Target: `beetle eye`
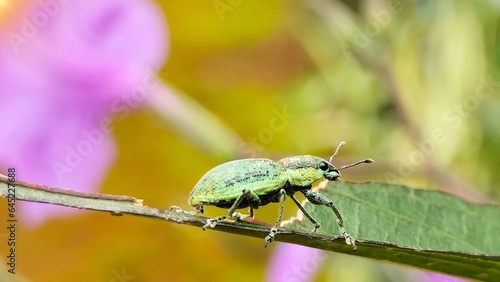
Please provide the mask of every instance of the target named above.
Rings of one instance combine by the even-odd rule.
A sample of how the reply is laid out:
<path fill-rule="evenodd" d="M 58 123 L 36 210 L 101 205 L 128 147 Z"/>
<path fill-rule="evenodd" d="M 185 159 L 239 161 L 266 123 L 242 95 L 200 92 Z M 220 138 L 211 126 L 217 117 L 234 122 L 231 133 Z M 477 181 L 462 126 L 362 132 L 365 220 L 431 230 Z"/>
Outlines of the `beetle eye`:
<path fill-rule="evenodd" d="M 323 171 L 328 171 L 329 167 L 329 165 L 325 162 L 321 162 L 319 165 L 319 169 L 321 169 Z"/>

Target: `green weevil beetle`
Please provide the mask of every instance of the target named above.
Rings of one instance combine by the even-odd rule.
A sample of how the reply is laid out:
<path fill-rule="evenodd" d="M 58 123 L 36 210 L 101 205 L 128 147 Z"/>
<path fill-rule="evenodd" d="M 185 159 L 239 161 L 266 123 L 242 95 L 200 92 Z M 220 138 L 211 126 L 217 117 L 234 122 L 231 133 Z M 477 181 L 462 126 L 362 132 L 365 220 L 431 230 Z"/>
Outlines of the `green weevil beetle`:
<path fill-rule="evenodd" d="M 336 215 L 340 232 L 348 245 L 352 245 L 354 253 L 357 249 L 354 238 L 346 232 L 341 214 L 332 201 L 321 194 L 311 190 L 313 182 L 323 177 L 330 181 L 338 181 L 340 177 L 339 171 L 362 163 L 373 163 L 373 159 L 365 159 L 352 164 L 343 166 L 337 169 L 332 163 L 339 150 L 346 143 L 342 141 L 328 161 L 318 157 L 308 155 L 288 157 L 275 162 L 269 159 L 255 158 L 236 160 L 221 164 L 207 172 L 199 181 L 189 195 L 189 204 L 202 213 L 205 205 L 229 209 L 227 215 L 209 219 L 203 227 L 203 231 L 208 227 L 214 228 L 217 224 L 225 219 L 234 217 L 235 210 L 250 207 L 250 216 L 253 217 L 253 210 L 270 203 L 279 203 L 279 216 L 266 239 L 266 246 L 273 241 L 283 217 L 284 203 L 286 196 L 290 197 L 307 218 L 314 226 L 314 233 L 321 226 L 305 209 L 293 195 L 297 192 L 301 192 L 312 204 L 330 207 Z"/>

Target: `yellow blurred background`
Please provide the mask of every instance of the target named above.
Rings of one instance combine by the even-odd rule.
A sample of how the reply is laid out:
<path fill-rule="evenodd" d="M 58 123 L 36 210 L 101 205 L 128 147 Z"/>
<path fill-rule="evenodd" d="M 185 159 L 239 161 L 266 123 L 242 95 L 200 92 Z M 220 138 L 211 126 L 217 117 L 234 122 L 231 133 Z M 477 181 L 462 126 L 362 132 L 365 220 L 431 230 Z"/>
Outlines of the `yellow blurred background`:
<path fill-rule="evenodd" d="M 246 157 L 263 157 L 275 159 L 293 155 L 310 154 L 328 158 L 341 140 L 348 142 L 335 161 L 337 166 L 368 157 L 375 159 L 375 164 L 354 168 L 343 172 L 343 180 L 390 182 L 417 188 L 440 189 L 482 202 L 498 201 L 500 194 L 495 184 L 499 182 L 500 146 L 499 56 L 498 33 L 500 4 L 496 1 L 279 1 L 212 0 L 208 1 L 158 1 L 168 22 L 171 51 L 167 63 L 158 75 L 185 105 L 191 125 L 172 122 L 148 106 L 134 112 L 125 119 L 115 121 L 113 134 L 118 144 L 118 158 L 102 186 L 101 192 L 128 195 L 143 199 L 146 205 L 165 209 L 174 204 L 188 210 L 187 197 L 199 178 L 211 168 L 229 160 Z M 50 220 L 40 227 L 18 229 L 18 278 L 41 281 L 262 281 L 276 244 L 264 250 L 264 240 L 129 216 L 113 217 L 106 213 L 84 211 L 70 218 Z M 353 256 L 329 253 L 314 281 L 400 281 L 418 277 L 415 271 Z M 270 223 L 276 220 L 278 205 L 269 205 L 256 211 L 257 219 Z M 206 216 L 220 216 L 225 210 L 206 206 Z M 298 209 L 288 202 L 284 218 L 294 216 Z M 0 199 L 0 206 L 6 206 L 6 200 Z M 5 222 L 5 215 L 1 212 L 0 221 Z"/>

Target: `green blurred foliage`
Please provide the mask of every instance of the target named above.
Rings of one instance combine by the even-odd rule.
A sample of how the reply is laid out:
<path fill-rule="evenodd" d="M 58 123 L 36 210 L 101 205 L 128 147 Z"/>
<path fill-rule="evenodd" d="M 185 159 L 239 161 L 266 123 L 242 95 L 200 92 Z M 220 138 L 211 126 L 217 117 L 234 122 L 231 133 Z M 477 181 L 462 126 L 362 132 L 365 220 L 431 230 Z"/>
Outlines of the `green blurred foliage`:
<path fill-rule="evenodd" d="M 146 205 L 166 208 L 176 204 L 188 210 L 187 196 L 200 177 L 211 168 L 233 158 L 256 156 L 277 159 L 290 155 L 311 154 L 328 158 L 341 140 L 348 141 L 336 160 L 337 166 L 370 156 L 378 163 L 351 169 L 343 173 L 343 178 L 352 181 L 374 181 L 398 183 L 415 187 L 464 191 L 471 189 L 494 201 L 500 198 L 496 183 L 500 182 L 499 84 L 498 5 L 493 1 L 438 1 L 396 2 L 396 12 L 391 12 L 391 1 L 365 1 L 344 3 L 336 1 L 160 1 L 170 27 L 171 53 L 162 78 L 174 85 L 220 119 L 230 132 L 241 138 L 233 156 L 224 156 L 201 147 L 146 108 L 115 124 L 114 134 L 119 144 L 119 157 L 102 188 L 104 193 L 125 194 L 144 199 Z M 235 281 L 258 281 L 263 279 L 267 263 L 273 253 L 273 247 L 263 249 L 265 241 L 128 216 L 118 217 L 87 211 L 78 216 L 62 220 L 56 219 L 35 230 L 19 229 L 19 263 L 25 276 L 36 281 L 120 281 L 117 274 L 125 273 L 137 281 Z M 329 254 L 317 279 L 327 281 L 394 281 L 408 276 L 407 272 L 363 259 Z M 266 222 L 274 222 L 278 208 L 276 204 L 256 210 L 256 218 Z M 280 130 L 272 130 L 272 120 L 285 108 L 292 117 Z M 491 77 L 485 99 L 474 96 L 483 78 Z M 221 15 L 214 6 L 215 2 L 237 3 Z M 419 165 L 407 165 L 410 174 L 397 171 L 408 162 L 418 160 L 418 152 L 425 157 Z M 206 207 L 207 216 L 216 216 L 226 212 L 218 208 Z M 296 208 L 289 202 L 285 209 L 286 218 L 296 214 Z M 442 129 L 446 137 L 433 142 L 433 131 Z M 424 154 L 421 145 L 431 138 L 432 151 Z"/>

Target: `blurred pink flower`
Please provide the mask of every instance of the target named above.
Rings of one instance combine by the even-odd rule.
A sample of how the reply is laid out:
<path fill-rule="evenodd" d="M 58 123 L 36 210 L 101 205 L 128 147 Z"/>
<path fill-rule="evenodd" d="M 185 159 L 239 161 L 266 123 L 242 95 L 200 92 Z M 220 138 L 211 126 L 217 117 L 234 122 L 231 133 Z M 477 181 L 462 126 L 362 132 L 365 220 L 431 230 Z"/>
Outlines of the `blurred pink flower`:
<path fill-rule="evenodd" d="M 318 271 L 322 266 L 327 254 L 323 251 L 319 249 L 311 248 L 298 245 L 279 243 L 268 265 L 265 281 L 273 282 L 277 281 L 290 282 L 301 282 L 314 281 Z M 430 272 L 412 270 L 407 272 L 408 276 L 405 281 L 441 282 L 464 282 L 469 281 L 463 279 L 442 274 Z M 400 279 L 405 279 L 403 275 Z"/>
<path fill-rule="evenodd" d="M 51 186 L 82 190 L 97 190 L 115 159 L 115 144 L 111 134 L 111 117 L 116 116 L 124 118 L 143 101 L 147 86 L 153 83 L 155 70 L 165 63 L 168 52 L 168 35 L 165 19 L 159 8 L 150 0 L 74 0 L 70 1 L 32 1 L 8 27 L 2 27 L 0 43 L 0 91 L 2 131 L 0 135 L 0 167 L 4 175 L 7 167 L 16 167 L 18 180 L 28 181 Z M 70 213 L 74 210 L 61 207 L 28 203 L 23 203 L 19 210 L 24 222 L 35 225 L 43 222 L 47 217 Z"/>
<path fill-rule="evenodd" d="M 273 282 L 277 281 L 300 282 L 313 281 L 317 274 L 318 269 L 321 267 L 325 258 L 325 254 L 322 250 L 291 244 L 279 243 L 269 264 L 266 276 L 266 281 Z"/>
<path fill-rule="evenodd" d="M 465 282 L 470 281 L 456 277 L 450 276 L 443 274 L 436 273 L 430 272 L 424 272 L 423 271 L 422 276 L 420 281 L 427 282 Z"/>

